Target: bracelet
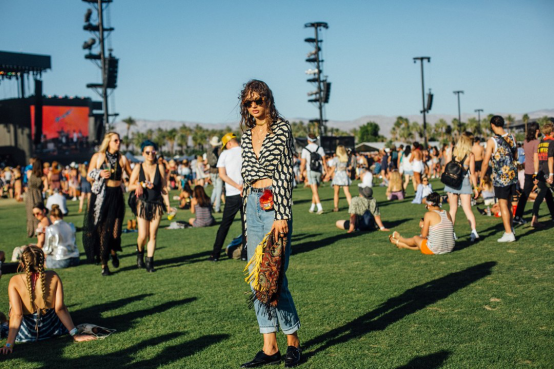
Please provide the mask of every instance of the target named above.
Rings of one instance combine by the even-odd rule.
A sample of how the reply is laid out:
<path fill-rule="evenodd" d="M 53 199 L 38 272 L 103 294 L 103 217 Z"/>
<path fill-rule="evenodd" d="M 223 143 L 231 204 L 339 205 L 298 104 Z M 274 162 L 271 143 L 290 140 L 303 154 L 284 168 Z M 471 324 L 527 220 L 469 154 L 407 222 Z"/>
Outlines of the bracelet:
<path fill-rule="evenodd" d="M 12 347 L 12 344 L 8 343 L 7 344 L 6 342 L 5 347 L 10 348 Z"/>
<path fill-rule="evenodd" d="M 70 331 L 69 330 L 69 334 L 73 337 L 78 333 L 78 329 L 76 327 L 74 328 Z"/>
<path fill-rule="evenodd" d="M 554 173 L 550 173 L 549 176 L 550 177 L 554 176 Z"/>
<path fill-rule="evenodd" d="M 379 228 L 381 229 L 379 230 L 384 230 L 386 228 L 383 226 Z"/>

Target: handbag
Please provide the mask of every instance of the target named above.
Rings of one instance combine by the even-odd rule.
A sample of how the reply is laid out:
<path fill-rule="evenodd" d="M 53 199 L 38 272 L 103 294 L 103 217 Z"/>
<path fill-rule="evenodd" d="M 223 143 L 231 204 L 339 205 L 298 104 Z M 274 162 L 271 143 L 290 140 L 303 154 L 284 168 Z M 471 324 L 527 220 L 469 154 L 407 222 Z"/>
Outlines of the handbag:
<path fill-rule="evenodd" d="M 139 199 L 143 201 L 145 201 L 146 197 L 146 192 L 142 192 L 144 193 L 140 196 L 140 198 L 137 197 L 135 191 L 131 191 L 129 195 L 128 202 L 128 204 L 132 211 L 135 216 L 137 216 L 137 212 L 138 202 Z"/>

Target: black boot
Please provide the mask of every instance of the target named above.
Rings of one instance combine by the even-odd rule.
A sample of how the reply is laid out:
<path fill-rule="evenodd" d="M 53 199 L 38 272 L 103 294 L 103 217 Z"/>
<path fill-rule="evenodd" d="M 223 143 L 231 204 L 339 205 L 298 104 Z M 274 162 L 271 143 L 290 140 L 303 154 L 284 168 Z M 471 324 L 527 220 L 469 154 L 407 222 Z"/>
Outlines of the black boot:
<path fill-rule="evenodd" d="M 146 267 L 146 271 L 151 273 L 155 271 L 154 268 L 154 258 L 152 257 L 146 257 L 145 260 Z"/>
<path fill-rule="evenodd" d="M 110 269 L 109 271 L 108 265 L 106 265 L 102 267 L 102 276 L 110 276 L 111 274 Z"/>
<path fill-rule="evenodd" d="M 113 254 L 112 257 L 112 264 L 114 268 L 118 268 L 120 264 L 117 254 Z"/>
<path fill-rule="evenodd" d="M 145 267 L 144 258 L 144 251 L 138 251 L 138 248 L 137 251 L 137 267 L 139 268 L 143 268 Z"/>

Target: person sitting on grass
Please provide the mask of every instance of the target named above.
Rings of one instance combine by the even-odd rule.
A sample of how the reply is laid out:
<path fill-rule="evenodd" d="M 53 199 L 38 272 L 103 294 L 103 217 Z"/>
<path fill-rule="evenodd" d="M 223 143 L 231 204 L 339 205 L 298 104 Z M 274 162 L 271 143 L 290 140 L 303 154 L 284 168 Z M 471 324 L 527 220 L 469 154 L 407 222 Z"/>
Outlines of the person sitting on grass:
<path fill-rule="evenodd" d="M 45 207 L 43 202 L 38 202 L 33 206 L 32 213 L 39 223 L 36 230 L 34 231 L 37 238 L 37 243 L 30 245 L 36 246 L 41 249 L 44 247 L 46 236 L 45 236 L 47 227 L 48 227 L 52 224 L 50 219 L 48 216 L 48 209 Z M 12 254 L 12 262 L 18 262 L 24 249 L 28 246 L 24 245 L 19 247 L 15 247 Z"/>
<path fill-rule="evenodd" d="M 62 335 L 69 333 L 76 342 L 94 340 L 95 336 L 79 335 L 65 304 L 63 286 L 59 277 L 54 271 L 45 271 L 44 267 L 45 257 L 43 251 L 35 246 L 29 246 L 22 252 L 20 267 L 25 272 L 14 276 L 10 280 L 8 288 L 10 307 L 10 316 L 6 345 L 0 349 L 1 354 L 8 354 L 13 352 L 15 342 L 32 342 Z M 4 337 L 6 333 L 4 325 L 2 336 Z"/>
<path fill-rule="evenodd" d="M 340 220 L 336 222 L 336 226 L 340 229 L 346 230 L 350 233 L 357 231 L 368 231 L 375 230 L 377 225 L 380 231 L 390 231 L 383 224 L 381 220 L 379 208 L 376 201 L 373 197 L 373 192 L 372 188 L 359 186 L 359 196 L 352 198 L 350 206 L 349 205 L 350 220 Z"/>
<path fill-rule="evenodd" d="M 185 184 L 184 185 L 181 192 L 179 196 L 179 209 L 190 209 L 191 205 L 191 201 L 193 192 L 188 181 L 183 183 Z"/>
<path fill-rule="evenodd" d="M 491 207 L 495 207 L 494 206 L 497 202 L 495 197 L 494 188 L 490 176 L 485 174 L 482 178 L 481 195 L 484 201 L 484 205 L 488 208 L 484 209 L 481 209 L 477 207 L 477 209 L 480 213 L 484 215 L 490 216 L 492 215 L 491 211 Z"/>
<path fill-rule="evenodd" d="M 452 251 L 455 245 L 453 224 L 449 213 L 439 207 L 441 199 L 439 193 L 433 192 L 426 198 L 426 204 L 427 212 L 420 222 L 420 228 L 422 228 L 421 235 L 410 238 L 403 238 L 398 232 L 394 232 L 389 237 L 390 242 L 401 248 L 412 250 L 420 250 L 422 254 L 431 255 L 448 253 Z"/>
<path fill-rule="evenodd" d="M 63 219 L 63 213 L 57 204 L 53 204 L 50 216 L 53 224 L 47 227 L 45 239 L 44 252 L 47 256 L 46 263 L 46 267 L 50 269 L 65 268 L 72 266 L 77 266 L 79 263 L 79 251 L 76 245 L 75 237 L 76 229 L 72 223 L 66 223 Z"/>
<path fill-rule="evenodd" d="M 386 195 L 388 200 L 404 200 L 404 193 L 403 182 L 400 174 L 396 169 L 390 173 L 390 178 L 388 186 L 386 191 Z"/>
<path fill-rule="evenodd" d="M 193 197 L 191 201 L 190 208 L 192 214 L 196 214 L 196 218 L 189 218 L 189 224 L 195 227 L 206 227 L 215 225 L 215 220 L 212 214 L 212 207 L 210 199 L 207 195 L 202 185 L 196 185 L 193 192 Z"/>

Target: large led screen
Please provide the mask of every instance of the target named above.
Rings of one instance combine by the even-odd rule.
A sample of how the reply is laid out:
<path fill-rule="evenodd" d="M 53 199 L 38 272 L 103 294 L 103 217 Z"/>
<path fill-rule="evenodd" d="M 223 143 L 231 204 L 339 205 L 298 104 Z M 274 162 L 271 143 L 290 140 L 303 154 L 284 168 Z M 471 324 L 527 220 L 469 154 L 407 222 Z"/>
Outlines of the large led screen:
<path fill-rule="evenodd" d="M 55 106 L 43 106 L 43 125 L 42 129 L 45 141 L 59 138 L 64 136 L 68 137 L 72 137 L 74 132 L 81 137 L 88 137 L 89 131 L 89 107 Z M 34 138 L 35 126 L 34 115 L 35 105 L 31 105 L 31 118 L 32 134 Z"/>

